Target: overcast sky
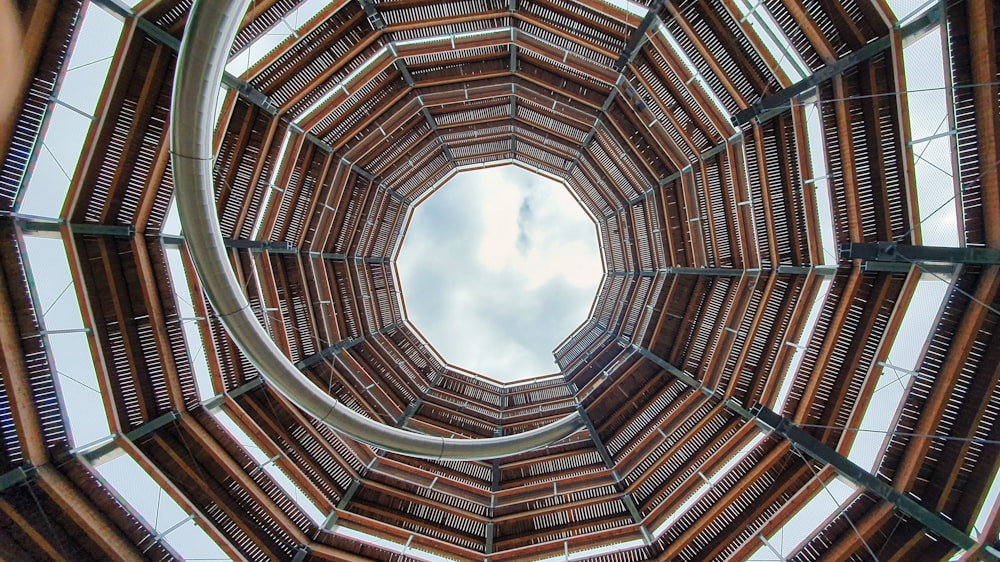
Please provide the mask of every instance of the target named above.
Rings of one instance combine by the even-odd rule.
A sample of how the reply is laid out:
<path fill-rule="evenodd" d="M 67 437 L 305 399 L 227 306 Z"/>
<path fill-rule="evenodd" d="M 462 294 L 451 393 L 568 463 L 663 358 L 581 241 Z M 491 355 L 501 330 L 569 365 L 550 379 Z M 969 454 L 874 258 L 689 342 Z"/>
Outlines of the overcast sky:
<path fill-rule="evenodd" d="M 396 260 L 409 319 L 449 363 L 504 381 L 558 372 L 551 351 L 587 318 L 603 272 L 594 224 L 563 185 L 512 166 L 460 173 L 417 207 Z"/>

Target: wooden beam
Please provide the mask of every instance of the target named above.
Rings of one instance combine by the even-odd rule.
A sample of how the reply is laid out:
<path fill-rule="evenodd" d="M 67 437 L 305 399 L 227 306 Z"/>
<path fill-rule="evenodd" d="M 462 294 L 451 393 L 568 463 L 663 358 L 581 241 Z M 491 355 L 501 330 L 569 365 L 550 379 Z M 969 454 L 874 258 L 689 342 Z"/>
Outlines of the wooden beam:
<path fill-rule="evenodd" d="M 982 325 L 990 311 L 976 302 L 970 301 L 954 335 L 943 365 L 935 378 L 933 388 L 927 397 L 919 419 L 913 433 L 920 435 L 930 435 L 934 434 L 944 412 L 967 357 L 971 350 Z M 893 478 L 893 487 L 899 491 L 908 491 L 913 485 L 931 444 L 932 438 L 914 436 L 908 442 Z M 974 297 L 978 302 L 993 302 L 1000 285 L 1000 266 L 991 266 L 982 273 L 977 284 Z"/>
<path fill-rule="evenodd" d="M 129 541 L 89 499 L 60 472 L 50 465 L 36 466 L 38 485 L 49 497 L 57 505 L 87 534 L 88 538 L 104 551 L 108 559 L 141 561 L 145 559 L 135 546 Z"/>
<path fill-rule="evenodd" d="M 978 146 L 979 187 L 982 197 L 983 225 L 987 247 L 1000 248 L 1000 162 L 1000 144 L 996 141 L 1000 130 L 1000 113 L 998 113 L 997 100 L 1000 95 L 1000 87 L 997 83 L 998 68 L 997 63 L 998 59 L 995 29 L 997 19 L 995 3 L 990 0 L 970 0 L 967 4 L 969 27 L 969 44 L 972 72 L 973 92 L 976 117 L 976 135 Z"/>

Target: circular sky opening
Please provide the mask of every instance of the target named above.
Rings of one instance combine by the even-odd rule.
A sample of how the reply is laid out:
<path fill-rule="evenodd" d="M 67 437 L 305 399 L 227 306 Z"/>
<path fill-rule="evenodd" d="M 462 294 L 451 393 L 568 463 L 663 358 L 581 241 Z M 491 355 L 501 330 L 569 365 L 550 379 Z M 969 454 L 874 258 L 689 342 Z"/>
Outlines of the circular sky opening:
<path fill-rule="evenodd" d="M 514 166 L 458 173 L 414 209 L 396 261 L 408 319 L 448 363 L 504 383 L 559 372 L 552 351 L 587 319 L 603 273 L 595 224 L 564 185 Z"/>

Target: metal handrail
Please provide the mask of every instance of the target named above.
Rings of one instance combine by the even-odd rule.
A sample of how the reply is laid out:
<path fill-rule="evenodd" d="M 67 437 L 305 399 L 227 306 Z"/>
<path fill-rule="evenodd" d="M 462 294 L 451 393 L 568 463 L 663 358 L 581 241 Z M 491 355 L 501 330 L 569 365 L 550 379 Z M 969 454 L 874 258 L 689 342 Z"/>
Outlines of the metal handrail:
<path fill-rule="evenodd" d="M 171 122 L 171 154 L 176 202 L 186 244 L 205 293 L 230 336 L 268 382 L 302 409 L 339 432 L 384 450 L 418 457 L 449 460 L 492 459 L 521 453 L 548 445 L 573 433 L 584 426 L 578 411 L 540 428 L 514 435 L 477 439 L 445 438 L 416 433 L 385 425 L 353 411 L 310 382 L 275 345 L 257 321 L 230 266 L 217 217 L 214 198 L 212 145 L 216 102 L 229 50 L 250 0 L 198 0 L 191 9 L 179 54 L 172 99 Z"/>

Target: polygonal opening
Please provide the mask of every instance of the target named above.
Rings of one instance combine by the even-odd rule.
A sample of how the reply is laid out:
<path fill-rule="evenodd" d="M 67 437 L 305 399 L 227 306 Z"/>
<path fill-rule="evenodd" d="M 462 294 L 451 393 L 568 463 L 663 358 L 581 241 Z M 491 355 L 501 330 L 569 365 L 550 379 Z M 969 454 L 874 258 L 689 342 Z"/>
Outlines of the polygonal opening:
<path fill-rule="evenodd" d="M 396 260 L 408 318 L 447 362 L 504 383 L 557 372 L 551 351 L 588 317 L 603 271 L 594 222 L 563 184 L 512 166 L 459 173 L 414 209 Z"/>

